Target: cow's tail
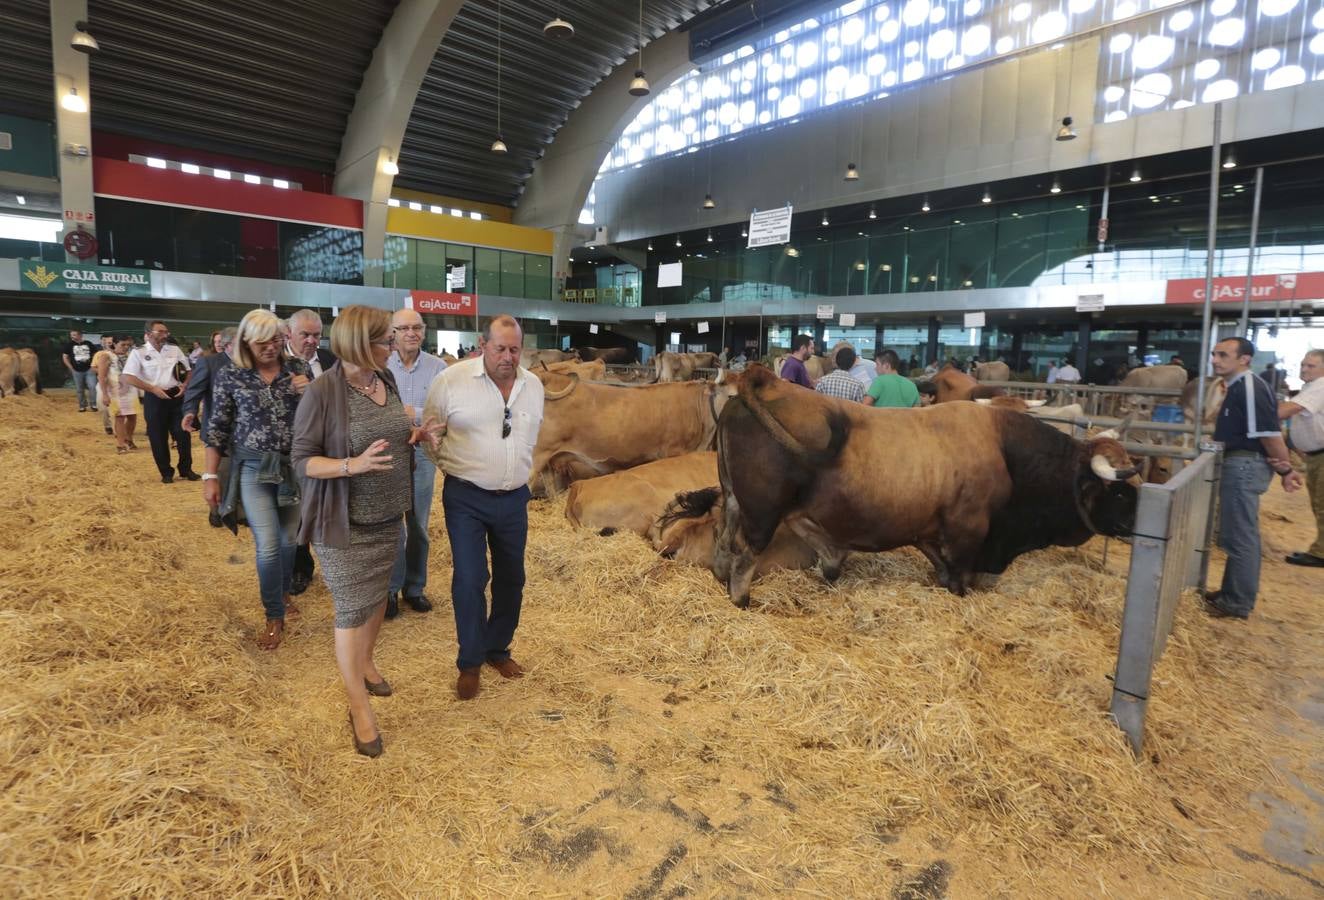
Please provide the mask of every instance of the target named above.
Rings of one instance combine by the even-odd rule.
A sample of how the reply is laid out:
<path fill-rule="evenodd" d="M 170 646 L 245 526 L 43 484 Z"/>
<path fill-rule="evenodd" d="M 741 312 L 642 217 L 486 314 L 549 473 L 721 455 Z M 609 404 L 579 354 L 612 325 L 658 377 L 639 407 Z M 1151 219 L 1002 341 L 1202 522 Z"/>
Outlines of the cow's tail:
<path fill-rule="evenodd" d="M 652 529 L 653 533 L 659 533 L 678 520 L 692 518 L 698 518 L 711 512 L 713 506 L 721 496 L 722 491 L 718 485 L 695 490 L 677 493 L 657 518 Z"/>
<path fill-rule="evenodd" d="M 830 431 L 828 444 L 824 449 L 816 450 L 808 447 L 787 429 L 772 413 L 758 395 L 758 386 L 776 379 L 767 369 L 759 367 L 760 372 L 742 379 L 739 389 L 739 396 L 752 414 L 782 448 L 803 465 L 817 467 L 827 464 L 836 458 L 845 442 L 846 432 L 844 417 L 838 412 L 828 411 L 826 423 Z"/>

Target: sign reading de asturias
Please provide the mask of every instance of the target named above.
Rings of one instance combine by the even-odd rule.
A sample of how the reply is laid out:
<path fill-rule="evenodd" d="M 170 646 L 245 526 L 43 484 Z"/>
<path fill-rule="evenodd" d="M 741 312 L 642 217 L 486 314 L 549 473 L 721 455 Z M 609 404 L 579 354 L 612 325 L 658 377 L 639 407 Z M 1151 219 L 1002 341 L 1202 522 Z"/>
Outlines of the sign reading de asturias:
<path fill-rule="evenodd" d="M 49 263 L 25 260 L 20 263 L 20 281 L 24 289 L 53 293 L 91 293 L 116 296 L 151 297 L 150 270 L 69 264 Z"/>

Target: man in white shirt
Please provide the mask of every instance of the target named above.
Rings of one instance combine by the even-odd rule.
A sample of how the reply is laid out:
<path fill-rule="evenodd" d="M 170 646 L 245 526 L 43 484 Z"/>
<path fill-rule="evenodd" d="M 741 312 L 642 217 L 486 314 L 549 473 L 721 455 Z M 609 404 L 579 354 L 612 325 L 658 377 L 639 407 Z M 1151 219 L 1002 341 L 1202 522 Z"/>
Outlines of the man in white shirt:
<path fill-rule="evenodd" d="M 1078 369 L 1068 360 L 1064 360 L 1062 366 L 1057 369 L 1056 378 L 1056 383 L 1078 384 L 1081 379 L 1081 375 Z"/>
<path fill-rule="evenodd" d="M 414 446 L 413 503 L 405 518 L 406 526 L 388 589 L 386 618 L 392 619 L 399 615 L 401 599 L 416 612 L 429 612 L 433 606 L 424 593 L 427 581 L 427 567 L 430 545 L 428 530 L 435 486 L 436 468 L 422 446 Z M 412 411 L 415 425 L 421 425 L 423 408 L 432 383 L 447 367 L 446 362 L 422 349 L 426 338 L 426 327 L 419 313 L 411 309 L 400 309 L 391 316 L 395 347 L 386 364 L 394 377 L 406 410 Z"/>
<path fill-rule="evenodd" d="M 528 528 L 527 508 L 533 451 L 543 417 L 544 391 L 540 381 L 520 366 L 523 337 L 518 321 L 503 313 L 489 323 L 480 340 L 481 356 L 451 365 L 431 383 L 423 415 L 444 424 L 444 435 L 433 459 L 445 474 L 443 506 L 452 554 L 452 599 L 459 643 L 457 693 L 461 700 L 472 699 L 479 691 L 481 666 L 486 662 L 507 678 L 519 678 L 524 671 L 510 655 L 510 646 L 519 620 L 525 576 L 524 553 Z M 484 593 L 488 582 L 487 551 L 492 559 L 490 614 Z"/>
<path fill-rule="evenodd" d="M 144 345 L 131 351 L 121 374 L 123 381 L 145 392 L 142 400 L 146 429 L 154 458 L 164 484 L 174 482 L 169 441 L 172 436 L 178 450 L 178 471 L 180 476 L 193 482 L 202 477 L 192 470 L 190 433 L 182 426 L 184 389 L 189 377 L 190 367 L 186 357 L 179 347 L 167 342 L 171 332 L 163 322 L 153 319 L 145 324 Z"/>
<path fill-rule="evenodd" d="M 1292 553 L 1285 558 L 1288 563 L 1310 567 L 1324 567 L 1324 349 L 1307 351 L 1301 362 L 1300 376 L 1304 384 L 1296 396 L 1279 404 L 1278 411 L 1279 418 L 1288 420 L 1288 433 L 1291 446 L 1304 456 L 1306 464 L 1306 484 L 1316 522 L 1316 538 L 1308 551 Z"/>

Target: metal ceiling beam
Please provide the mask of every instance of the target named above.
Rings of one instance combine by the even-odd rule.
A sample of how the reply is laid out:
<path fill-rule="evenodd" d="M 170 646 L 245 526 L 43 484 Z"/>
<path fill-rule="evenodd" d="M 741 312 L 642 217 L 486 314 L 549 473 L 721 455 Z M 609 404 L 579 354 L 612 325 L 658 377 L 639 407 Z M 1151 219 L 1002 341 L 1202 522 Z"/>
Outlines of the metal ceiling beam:
<path fill-rule="evenodd" d="M 364 285 L 379 286 L 382 281 L 387 210 L 394 178 L 381 170 L 388 156 L 399 162 L 401 145 L 421 85 L 441 43 L 464 0 L 401 0 L 382 34 L 363 79 L 341 141 L 333 189 L 337 195 L 356 197 L 364 202 Z"/>

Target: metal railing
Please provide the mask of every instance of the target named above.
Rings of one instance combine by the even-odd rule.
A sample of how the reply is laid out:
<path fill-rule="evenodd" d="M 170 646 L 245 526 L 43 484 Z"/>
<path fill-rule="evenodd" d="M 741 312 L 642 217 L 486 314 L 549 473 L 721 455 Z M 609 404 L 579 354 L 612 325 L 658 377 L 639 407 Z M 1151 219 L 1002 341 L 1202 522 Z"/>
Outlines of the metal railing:
<path fill-rule="evenodd" d="M 1112 716 L 1128 737 L 1134 753 L 1140 756 L 1153 669 L 1164 651 L 1181 591 L 1191 587 L 1205 588 L 1213 517 L 1222 461 L 1221 444 L 1202 444 L 1197 459 L 1164 485 L 1144 484 L 1139 492 L 1111 708 Z"/>

